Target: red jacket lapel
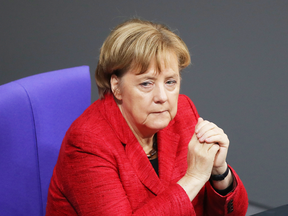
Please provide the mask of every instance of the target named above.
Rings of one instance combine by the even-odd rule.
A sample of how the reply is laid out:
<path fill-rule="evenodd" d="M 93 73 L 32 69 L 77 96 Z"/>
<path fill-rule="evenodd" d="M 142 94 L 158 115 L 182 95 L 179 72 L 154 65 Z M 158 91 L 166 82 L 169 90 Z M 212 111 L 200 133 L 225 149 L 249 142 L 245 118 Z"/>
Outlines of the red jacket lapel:
<path fill-rule="evenodd" d="M 161 182 L 159 178 L 153 168 L 144 151 L 142 147 L 137 140 L 136 142 L 126 145 L 126 153 L 138 177 L 143 184 L 151 191 L 155 194 L 157 194 L 164 190 L 163 184 Z"/>
<path fill-rule="evenodd" d="M 158 148 L 159 168 L 159 176 L 162 183 L 165 187 L 169 186 L 173 172 L 176 156 L 179 141 L 180 135 L 176 134 L 169 130 L 169 125 L 168 127 L 158 132 L 157 136 L 158 140 Z"/>

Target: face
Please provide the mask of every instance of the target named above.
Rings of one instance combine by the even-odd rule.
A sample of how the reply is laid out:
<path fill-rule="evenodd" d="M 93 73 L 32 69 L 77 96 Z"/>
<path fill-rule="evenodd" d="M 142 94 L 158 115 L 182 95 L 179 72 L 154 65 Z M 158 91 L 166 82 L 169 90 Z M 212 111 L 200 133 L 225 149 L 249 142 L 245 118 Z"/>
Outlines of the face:
<path fill-rule="evenodd" d="M 143 137 L 143 138 L 151 136 L 161 129 L 165 128 L 175 116 L 177 112 L 177 105 L 180 88 L 180 77 L 177 58 L 173 56 L 169 61 L 169 66 L 165 67 L 162 63 L 162 71 L 157 72 L 155 66 L 155 61 L 152 61 L 147 71 L 142 74 L 137 74 L 138 71 L 132 70 L 127 71 L 121 78 L 114 76 L 111 79 L 111 87 L 118 102 L 118 105 L 123 115 L 133 132 Z"/>

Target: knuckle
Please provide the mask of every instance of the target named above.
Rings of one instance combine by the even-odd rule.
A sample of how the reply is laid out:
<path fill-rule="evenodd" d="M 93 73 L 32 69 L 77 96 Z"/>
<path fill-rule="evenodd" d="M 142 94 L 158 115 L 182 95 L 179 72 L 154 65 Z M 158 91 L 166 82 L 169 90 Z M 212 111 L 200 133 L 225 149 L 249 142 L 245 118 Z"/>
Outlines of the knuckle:
<path fill-rule="evenodd" d="M 217 125 L 215 123 L 211 122 L 210 121 L 211 126 L 212 126 L 216 128 L 217 128 Z"/>

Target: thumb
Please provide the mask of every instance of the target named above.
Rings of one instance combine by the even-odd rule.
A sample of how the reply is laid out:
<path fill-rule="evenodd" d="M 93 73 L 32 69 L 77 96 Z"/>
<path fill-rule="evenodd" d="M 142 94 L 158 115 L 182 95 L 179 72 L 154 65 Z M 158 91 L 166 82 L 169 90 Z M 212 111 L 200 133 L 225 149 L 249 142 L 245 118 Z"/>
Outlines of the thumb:
<path fill-rule="evenodd" d="M 215 156 L 218 152 L 220 148 L 221 147 L 217 144 L 214 144 L 210 147 L 209 152 Z"/>

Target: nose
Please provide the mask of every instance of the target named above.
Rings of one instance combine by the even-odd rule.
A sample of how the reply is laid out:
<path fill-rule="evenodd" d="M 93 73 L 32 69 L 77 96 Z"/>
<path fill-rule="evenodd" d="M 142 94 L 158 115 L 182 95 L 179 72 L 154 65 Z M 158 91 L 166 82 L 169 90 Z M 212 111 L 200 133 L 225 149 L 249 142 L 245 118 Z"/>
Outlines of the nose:
<path fill-rule="evenodd" d="M 164 103 L 166 102 L 168 98 L 166 90 L 164 86 L 162 85 L 156 85 L 154 89 L 154 102 L 157 103 Z"/>

